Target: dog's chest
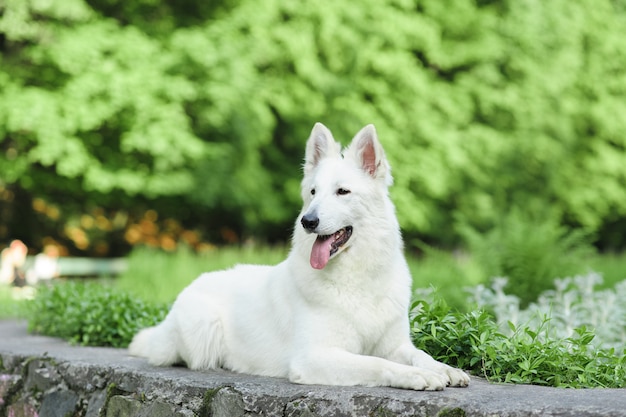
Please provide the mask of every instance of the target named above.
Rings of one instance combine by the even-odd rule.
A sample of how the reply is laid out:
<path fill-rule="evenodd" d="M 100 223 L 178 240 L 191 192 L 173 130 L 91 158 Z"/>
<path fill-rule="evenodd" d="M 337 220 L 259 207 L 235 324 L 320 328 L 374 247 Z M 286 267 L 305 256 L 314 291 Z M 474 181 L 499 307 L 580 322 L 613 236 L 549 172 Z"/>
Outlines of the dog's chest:
<path fill-rule="evenodd" d="M 358 343 L 364 346 L 370 346 L 377 343 L 389 329 L 406 315 L 404 297 L 389 290 L 382 292 L 372 292 L 364 288 L 348 290 L 338 288 L 333 296 L 329 295 L 320 307 L 326 319 L 331 322 L 329 327 L 340 333 L 352 338 Z"/>

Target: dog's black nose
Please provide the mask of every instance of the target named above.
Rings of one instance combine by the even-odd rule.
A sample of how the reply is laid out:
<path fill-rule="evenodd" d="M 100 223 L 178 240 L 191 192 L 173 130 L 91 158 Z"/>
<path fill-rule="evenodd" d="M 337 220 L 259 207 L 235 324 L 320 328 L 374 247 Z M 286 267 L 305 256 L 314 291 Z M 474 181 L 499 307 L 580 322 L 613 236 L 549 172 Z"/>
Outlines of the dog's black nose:
<path fill-rule="evenodd" d="M 302 227 L 303 226 L 307 231 L 312 232 L 316 229 L 319 224 L 319 218 L 314 214 L 304 214 L 301 220 Z"/>

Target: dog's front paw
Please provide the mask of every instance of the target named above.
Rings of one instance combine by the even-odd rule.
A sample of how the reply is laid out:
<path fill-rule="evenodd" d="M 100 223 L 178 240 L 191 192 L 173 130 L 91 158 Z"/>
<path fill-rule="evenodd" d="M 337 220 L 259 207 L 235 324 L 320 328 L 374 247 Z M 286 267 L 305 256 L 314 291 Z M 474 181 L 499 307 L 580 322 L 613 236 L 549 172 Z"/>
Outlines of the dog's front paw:
<path fill-rule="evenodd" d="M 455 368 L 441 362 L 434 360 L 429 357 L 427 361 L 423 360 L 423 359 L 412 365 L 441 375 L 441 377 L 445 379 L 446 386 L 459 387 L 465 387 L 469 385 L 470 379 L 469 375 L 467 373 L 460 369 Z"/>
<path fill-rule="evenodd" d="M 449 383 L 449 379 L 447 375 L 429 370 L 421 369 L 415 369 L 412 374 L 411 382 L 408 387 L 415 390 L 438 391 L 443 390 Z"/>
<path fill-rule="evenodd" d="M 449 379 L 449 386 L 456 387 L 466 387 L 469 385 L 470 379 L 469 375 L 461 369 L 454 368 L 446 365 L 445 373 Z"/>
<path fill-rule="evenodd" d="M 457 387 L 467 387 L 470 382 L 470 378 L 468 374 L 461 369 L 455 368 L 441 362 L 435 361 L 428 363 L 425 368 L 436 373 L 440 374 L 446 381 L 446 386 Z"/>

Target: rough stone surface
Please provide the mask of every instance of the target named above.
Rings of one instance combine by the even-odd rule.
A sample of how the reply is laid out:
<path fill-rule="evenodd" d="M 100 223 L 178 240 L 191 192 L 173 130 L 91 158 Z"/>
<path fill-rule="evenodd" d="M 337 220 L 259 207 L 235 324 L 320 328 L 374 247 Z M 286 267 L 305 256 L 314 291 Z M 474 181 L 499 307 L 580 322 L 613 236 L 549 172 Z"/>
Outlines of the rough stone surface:
<path fill-rule="evenodd" d="M 32 390 L 36 390 L 44 392 L 49 390 L 61 382 L 61 378 L 56 369 L 55 365 L 50 363 L 50 360 L 45 358 L 33 358 L 28 362 L 27 371 L 27 378 L 25 384 L 25 390 L 29 391 Z"/>
<path fill-rule="evenodd" d="M 106 403 L 107 396 L 106 395 L 106 391 L 103 390 L 93 393 L 88 400 L 87 405 L 86 414 L 85 412 L 85 417 L 100 417 L 100 410 L 103 410 Z"/>
<path fill-rule="evenodd" d="M 55 391 L 43 396 L 39 413 L 39 417 L 64 417 L 69 415 L 73 415 L 78 403 L 79 397 L 77 394 L 71 391 Z"/>
<path fill-rule="evenodd" d="M 199 372 L 180 367 L 157 368 L 149 365 L 143 359 L 132 357 L 123 349 L 76 347 L 57 339 L 27 334 L 25 322 L 0 321 L 0 416 L 54 416 L 74 415 L 92 417 L 166 416 L 187 417 L 197 416 L 228 417 L 274 416 L 278 417 L 349 416 L 437 416 L 441 417 L 476 416 L 626 416 L 626 389 L 594 389 L 580 390 L 560 389 L 523 385 L 491 384 L 479 378 L 473 378 L 469 388 L 447 389 L 441 392 L 420 392 L 387 388 L 309 386 L 292 384 L 283 379 L 257 377 L 221 371 Z"/>
<path fill-rule="evenodd" d="M 129 416 L 133 416 L 138 415 L 141 408 L 141 402 L 132 398 L 127 397 L 122 395 L 113 395 L 109 400 L 106 409 L 105 416 L 108 417 Z"/>

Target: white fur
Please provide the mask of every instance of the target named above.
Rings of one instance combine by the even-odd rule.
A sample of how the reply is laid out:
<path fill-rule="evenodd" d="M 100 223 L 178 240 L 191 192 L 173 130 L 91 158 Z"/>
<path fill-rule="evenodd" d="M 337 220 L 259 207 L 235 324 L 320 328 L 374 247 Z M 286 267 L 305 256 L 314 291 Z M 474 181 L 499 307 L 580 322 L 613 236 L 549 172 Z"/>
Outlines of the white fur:
<path fill-rule="evenodd" d="M 165 320 L 159 325 L 143 330 L 136 335 L 129 349 L 131 354 L 146 357 L 154 365 L 169 365 L 183 361 L 192 369 L 214 369 L 220 367 L 238 372 L 286 378 L 295 383 L 308 384 L 384 386 L 421 390 L 441 390 L 447 385 L 468 386 L 468 374 L 436 361 L 412 345 L 409 334 L 408 309 L 411 279 L 403 253 L 403 245 L 393 205 L 388 196 L 388 186 L 392 183 L 390 169 L 373 125 L 366 126 L 358 133 L 343 154 L 327 128 L 317 123 L 307 143 L 302 188 L 303 208 L 296 222 L 292 249 L 287 259 L 276 266 L 241 265 L 229 270 L 203 274 L 181 292 Z M 348 225 L 353 226 L 352 237 L 328 262 L 323 269 L 314 269 L 309 262 L 312 247 L 317 235 L 331 234 Z M 318 215 L 319 225 L 313 233 L 308 233 L 299 221 L 306 213 Z M 337 192 L 340 188 L 351 191 L 344 195 Z"/>

